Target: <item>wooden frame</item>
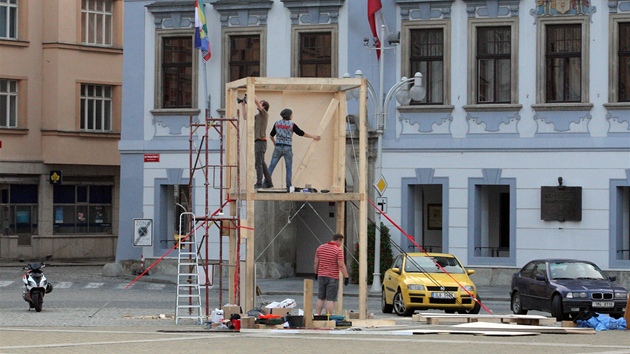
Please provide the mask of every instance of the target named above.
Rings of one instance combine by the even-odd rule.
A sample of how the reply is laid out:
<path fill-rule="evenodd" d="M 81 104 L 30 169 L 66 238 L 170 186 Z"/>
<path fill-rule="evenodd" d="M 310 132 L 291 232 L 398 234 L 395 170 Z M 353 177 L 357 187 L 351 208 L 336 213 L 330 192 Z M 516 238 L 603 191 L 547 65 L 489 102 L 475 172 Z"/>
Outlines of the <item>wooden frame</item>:
<path fill-rule="evenodd" d="M 427 204 L 427 230 L 442 230 L 442 204 Z"/>
<path fill-rule="evenodd" d="M 256 200 L 295 201 L 337 201 L 337 232 L 343 232 L 345 203 L 349 201 L 359 201 L 359 311 L 360 319 L 367 319 L 367 216 L 368 204 L 366 175 L 368 175 L 367 152 L 367 80 L 362 78 L 283 78 L 249 77 L 226 83 L 226 115 L 231 121 L 227 124 L 226 165 L 235 166 L 244 163 L 241 168 L 228 170 L 225 177 L 230 183 L 228 202 L 231 218 L 240 218 L 239 226 L 229 233 L 230 264 L 237 264 L 237 244 L 246 243 L 245 271 L 245 281 L 241 282 L 243 295 L 241 306 L 245 308 L 253 308 L 255 301 L 254 217 Z M 254 119 L 239 122 L 236 98 L 246 94 L 255 98 L 257 93 L 276 100 L 280 105 L 289 100 L 296 107 L 304 107 L 314 103 L 321 106 L 320 116 L 310 118 L 312 125 L 306 130 L 321 136 L 323 144 L 318 141 L 309 142 L 308 147 L 301 153 L 303 160 L 294 166 L 293 184 L 307 181 L 299 179 L 309 175 L 309 165 L 322 173 L 328 172 L 326 179 L 321 186 L 313 185 L 317 189 L 328 189 L 331 193 L 257 193 L 255 189 L 254 149 L 247 148 L 247 142 L 254 142 Z M 356 122 L 359 129 L 359 187 L 354 193 L 345 193 L 346 167 L 345 149 L 347 126 L 346 92 L 354 89 L 360 89 L 359 114 Z M 235 212 L 241 200 L 245 200 L 245 219 Z M 230 267 L 230 289 L 234 289 L 235 267 Z M 247 116 L 255 117 L 255 105 L 247 105 Z M 344 287 L 340 286 L 338 306 L 342 305 Z M 316 160 L 323 153 L 327 154 L 328 159 Z M 230 293 L 230 303 L 235 303 L 234 294 Z M 328 100 L 322 100 L 322 95 L 328 95 Z M 245 181 L 243 187 L 236 180 Z M 301 102 L 297 103 L 298 95 Z"/>

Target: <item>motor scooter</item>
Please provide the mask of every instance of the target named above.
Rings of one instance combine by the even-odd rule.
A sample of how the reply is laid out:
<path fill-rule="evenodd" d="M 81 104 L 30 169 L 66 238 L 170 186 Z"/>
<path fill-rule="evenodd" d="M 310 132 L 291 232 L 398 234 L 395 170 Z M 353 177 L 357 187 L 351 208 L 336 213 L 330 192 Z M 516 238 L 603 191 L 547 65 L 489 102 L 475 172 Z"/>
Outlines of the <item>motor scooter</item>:
<path fill-rule="evenodd" d="M 25 287 L 22 296 L 25 301 L 29 303 L 29 309 L 34 308 L 36 312 L 42 312 L 43 300 L 45 294 L 52 292 L 53 288 L 52 284 L 50 284 L 41 270 L 47 266 L 44 262 L 50 259 L 53 256 L 48 254 L 42 262 L 28 263 L 23 269 L 25 272 L 22 277 Z M 25 259 L 20 259 L 20 263 L 26 263 Z"/>

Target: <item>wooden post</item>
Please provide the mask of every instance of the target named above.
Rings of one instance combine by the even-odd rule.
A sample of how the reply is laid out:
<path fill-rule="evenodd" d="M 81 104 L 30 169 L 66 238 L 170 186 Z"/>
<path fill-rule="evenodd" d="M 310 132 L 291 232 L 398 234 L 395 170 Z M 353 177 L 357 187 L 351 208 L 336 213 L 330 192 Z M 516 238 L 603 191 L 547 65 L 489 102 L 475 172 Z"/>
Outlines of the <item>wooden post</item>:
<path fill-rule="evenodd" d="M 313 279 L 304 279 L 304 302 L 303 306 L 304 312 L 304 324 L 305 328 L 312 328 L 313 314 L 312 306 L 313 302 Z"/>

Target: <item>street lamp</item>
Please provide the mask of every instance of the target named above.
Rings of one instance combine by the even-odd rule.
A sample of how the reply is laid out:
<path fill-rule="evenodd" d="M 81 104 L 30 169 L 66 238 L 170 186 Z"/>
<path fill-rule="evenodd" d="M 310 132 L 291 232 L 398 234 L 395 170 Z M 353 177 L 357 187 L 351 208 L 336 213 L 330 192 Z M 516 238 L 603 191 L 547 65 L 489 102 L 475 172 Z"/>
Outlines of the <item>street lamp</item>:
<path fill-rule="evenodd" d="M 384 97 L 383 94 L 383 76 L 381 75 L 379 87 L 381 94 L 377 97 L 373 87 L 368 80 L 368 94 L 374 103 L 376 122 L 377 144 L 377 157 L 375 178 L 379 180 L 382 175 L 382 136 L 386 127 L 388 109 L 392 99 L 394 96 L 400 105 L 409 105 L 412 100 L 417 101 L 421 101 L 426 96 L 426 90 L 422 84 L 422 74 L 417 71 L 412 79 L 404 77 L 390 89 Z M 373 218 L 377 223 L 375 230 L 375 241 L 373 282 L 370 291 L 375 292 L 380 291 L 381 278 L 380 269 L 380 243 L 381 235 L 380 231 L 381 213 L 374 210 Z M 355 73 L 355 77 L 362 78 L 363 74 L 359 69 Z M 350 93 L 355 99 L 359 95 L 359 91 L 357 90 Z M 382 74 L 383 58 L 381 54 L 381 72 Z M 408 86 L 413 83 L 411 90 Z M 344 77 L 349 77 L 349 74 L 345 74 Z M 382 54 L 383 46 L 380 49 Z M 381 194 L 381 190 L 377 191 Z"/>

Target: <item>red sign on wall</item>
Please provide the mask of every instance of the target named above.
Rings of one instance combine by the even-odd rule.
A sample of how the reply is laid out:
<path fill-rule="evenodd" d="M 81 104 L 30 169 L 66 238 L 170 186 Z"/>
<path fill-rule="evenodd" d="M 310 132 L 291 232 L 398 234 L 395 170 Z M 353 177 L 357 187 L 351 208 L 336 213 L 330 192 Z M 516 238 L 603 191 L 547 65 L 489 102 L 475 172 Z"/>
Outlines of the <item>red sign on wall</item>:
<path fill-rule="evenodd" d="M 160 154 L 144 154 L 144 162 L 160 162 Z"/>

